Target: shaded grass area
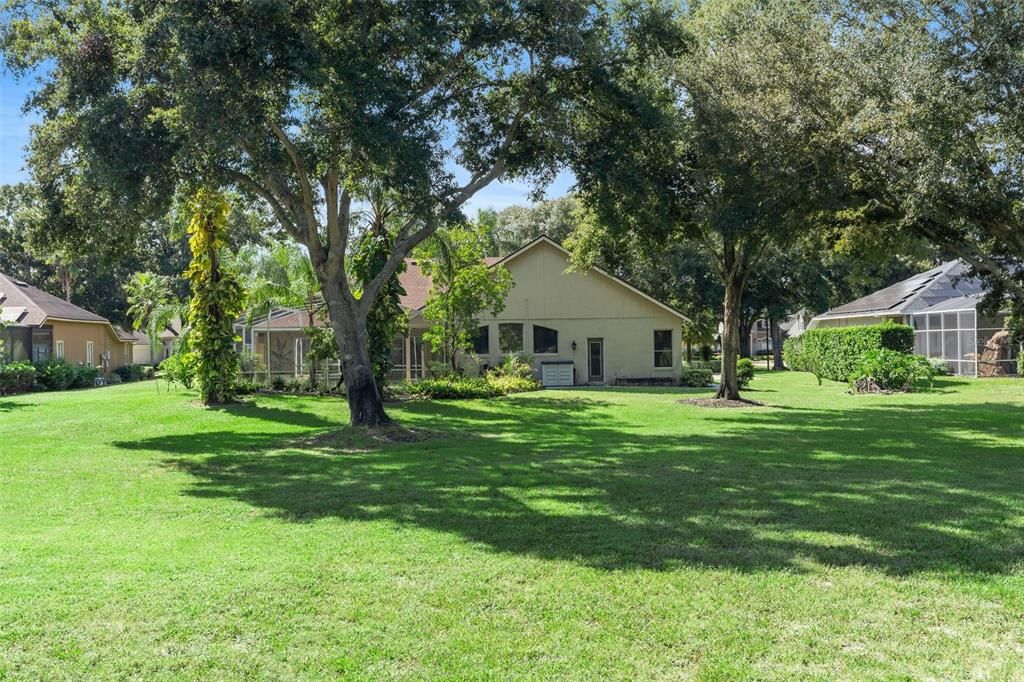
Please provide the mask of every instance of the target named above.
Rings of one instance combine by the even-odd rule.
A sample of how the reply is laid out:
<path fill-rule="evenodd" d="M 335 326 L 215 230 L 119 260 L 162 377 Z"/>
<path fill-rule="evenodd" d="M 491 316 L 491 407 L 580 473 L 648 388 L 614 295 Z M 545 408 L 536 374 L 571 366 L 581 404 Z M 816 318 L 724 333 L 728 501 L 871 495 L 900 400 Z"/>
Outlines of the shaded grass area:
<path fill-rule="evenodd" d="M 695 676 L 709 679 L 876 676 L 1013 677 L 1024 654 L 1022 643 L 1024 531 L 1024 383 L 942 379 L 931 392 L 896 396 L 849 396 L 838 383 L 819 386 L 808 374 L 760 374 L 748 396 L 769 405 L 755 410 L 709 410 L 676 402 L 706 391 L 633 389 L 550 391 L 487 401 L 405 403 L 392 409 L 415 437 L 385 438 L 337 427 L 345 405 L 330 399 L 265 396 L 217 411 L 195 408 L 186 393 L 151 394 L 144 385 L 0 400 L 0 474 L 7 494 L 0 501 L 0 521 L 10 536 L 0 560 L 0 663 L 0 676 L 195 676 L 404 678 L 595 677 L 628 679 Z"/>

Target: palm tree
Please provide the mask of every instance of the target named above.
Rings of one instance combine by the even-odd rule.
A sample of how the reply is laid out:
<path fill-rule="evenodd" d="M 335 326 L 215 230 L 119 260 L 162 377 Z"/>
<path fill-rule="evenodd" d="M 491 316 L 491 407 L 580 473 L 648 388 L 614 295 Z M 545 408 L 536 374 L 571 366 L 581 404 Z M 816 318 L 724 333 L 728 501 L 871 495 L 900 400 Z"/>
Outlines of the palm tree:
<path fill-rule="evenodd" d="M 699 346 L 710 345 L 714 343 L 717 330 L 717 322 L 712 311 L 706 311 L 697 315 L 693 315 L 689 321 L 682 326 L 682 339 L 686 346 L 686 362 L 692 362 L 692 350 L 694 345 Z"/>
<path fill-rule="evenodd" d="M 267 378 L 270 377 L 271 363 L 269 337 L 270 314 L 274 307 L 300 308 L 305 312 L 308 326 L 314 326 L 316 313 L 319 307 L 319 282 L 308 257 L 298 245 L 290 242 L 276 244 L 268 248 L 257 245 L 246 245 L 233 258 L 233 267 L 242 279 L 247 294 L 246 307 L 250 321 L 257 315 L 266 314 L 267 332 L 267 341 L 265 345 Z M 315 379 L 315 366 L 311 366 L 311 379 Z"/>
<path fill-rule="evenodd" d="M 127 295 L 128 313 L 133 319 L 133 327 L 137 330 L 144 329 L 151 346 L 151 359 L 156 357 L 160 334 L 176 319 L 181 319 L 184 305 L 174 296 L 170 277 L 149 272 L 137 272 L 123 287 Z"/>

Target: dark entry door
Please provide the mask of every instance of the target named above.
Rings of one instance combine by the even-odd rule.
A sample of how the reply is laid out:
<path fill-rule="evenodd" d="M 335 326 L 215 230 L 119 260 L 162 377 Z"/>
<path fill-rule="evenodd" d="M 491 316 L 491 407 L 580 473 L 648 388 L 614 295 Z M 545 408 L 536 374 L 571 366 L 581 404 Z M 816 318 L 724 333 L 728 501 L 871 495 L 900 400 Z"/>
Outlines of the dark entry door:
<path fill-rule="evenodd" d="M 604 374 L 603 339 L 599 338 L 592 338 L 588 340 L 588 383 L 603 383 L 605 379 Z"/>

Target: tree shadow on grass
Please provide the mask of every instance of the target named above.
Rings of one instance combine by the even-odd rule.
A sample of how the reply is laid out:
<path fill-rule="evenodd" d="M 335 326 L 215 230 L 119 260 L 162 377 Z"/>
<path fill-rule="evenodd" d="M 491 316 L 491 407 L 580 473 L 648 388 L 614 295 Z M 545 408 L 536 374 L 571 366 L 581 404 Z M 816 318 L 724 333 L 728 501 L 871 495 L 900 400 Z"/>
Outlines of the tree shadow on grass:
<path fill-rule="evenodd" d="M 10 412 L 31 407 L 36 407 L 38 403 L 29 403 L 18 401 L 0 400 L 0 413 Z"/>
<path fill-rule="evenodd" d="M 124 444 L 179 455 L 200 452 L 208 455 L 170 458 L 170 463 L 196 477 L 188 495 L 239 500 L 296 522 L 333 517 L 346 520 L 384 520 L 452 533 L 496 551 L 578 563 L 604 569 L 669 569 L 686 564 L 745 570 L 804 570 L 810 562 L 831 566 L 864 566 L 899 575 L 927 570 L 987 574 L 1012 571 L 1024 557 L 1019 521 L 1024 514 L 1024 451 L 1016 406 L 983 404 L 897 404 L 831 409 L 698 410 L 679 407 L 679 434 L 653 434 L 621 417 L 615 405 L 604 400 L 537 396 L 517 401 L 506 410 L 474 403 L 426 403 L 407 407 L 408 413 L 434 417 L 443 431 L 438 439 L 368 452 L 339 453 L 329 440 L 272 445 L 267 435 L 202 434 Z"/>
<path fill-rule="evenodd" d="M 251 400 L 247 400 L 239 402 L 215 406 L 207 408 L 239 417 L 255 419 L 301 427 L 314 428 L 327 428 L 336 427 L 342 420 L 341 412 L 337 421 L 332 421 L 315 414 L 298 409 L 290 409 L 269 405 Z M 347 411 L 347 405 L 343 409 Z"/>

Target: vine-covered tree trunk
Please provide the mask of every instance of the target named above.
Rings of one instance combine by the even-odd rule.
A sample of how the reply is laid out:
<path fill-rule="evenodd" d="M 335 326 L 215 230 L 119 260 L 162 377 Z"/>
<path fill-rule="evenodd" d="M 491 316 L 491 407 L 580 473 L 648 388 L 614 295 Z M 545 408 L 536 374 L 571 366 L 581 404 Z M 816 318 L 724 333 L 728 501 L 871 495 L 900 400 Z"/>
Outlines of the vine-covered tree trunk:
<path fill-rule="evenodd" d="M 222 269 L 219 254 L 227 245 L 227 218 L 230 208 L 221 194 L 200 189 L 192 203 L 193 216 L 188 227 L 189 243 L 193 258 L 185 274 L 190 283 L 192 294 L 188 315 L 198 384 L 202 401 L 207 405 L 220 404 L 232 400 L 238 377 L 238 356 L 235 351 L 233 322 L 242 310 L 243 291 L 234 273 Z"/>

